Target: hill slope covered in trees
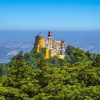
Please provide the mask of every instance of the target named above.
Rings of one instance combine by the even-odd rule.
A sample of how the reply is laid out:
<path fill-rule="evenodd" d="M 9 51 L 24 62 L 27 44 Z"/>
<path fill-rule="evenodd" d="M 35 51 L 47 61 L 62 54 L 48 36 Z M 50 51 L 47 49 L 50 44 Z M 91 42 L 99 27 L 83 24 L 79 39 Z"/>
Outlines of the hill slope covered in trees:
<path fill-rule="evenodd" d="M 21 52 L 12 58 L 12 60 L 7 64 L 0 64 L 0 100 L 100 100 L 100 54 L 96 55 L 89 52 L 85 52 L 82 50 L 78 48 L 76 48 L 72 46 L 68 46 L 66 49 L 66 56 L 64 60 L 59 60 L 56 56 L 47 60 L 44 59 L 44 55 L 41 53 L 37 53 L 34 51 L 28 52 L 30 53 L 25 53 Z"/>

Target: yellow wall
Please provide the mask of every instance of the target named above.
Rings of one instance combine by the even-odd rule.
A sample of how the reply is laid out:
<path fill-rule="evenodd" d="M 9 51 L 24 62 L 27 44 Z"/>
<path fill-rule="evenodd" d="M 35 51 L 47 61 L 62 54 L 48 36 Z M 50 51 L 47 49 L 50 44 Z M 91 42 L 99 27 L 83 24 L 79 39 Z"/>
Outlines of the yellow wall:
<path fill-rule="evenodd" d="M 39 41 L 37 42 L 36 51 L 39 52 L 43 49 L 41 48 L 44 48 L 45 44 L 45 42 L 44 38 L 38 38 L 40 39 L 36 41 Z"/>
<path fill-rule="evenodd" d="M 39 48 L 44 48 L 45 44 L 45 40 L 42 38 L 40 38 L 39 41 Z"/>
<path fill-rule="evenodd" d="M 48 59 L 50 56 L 50 52 L 48 48 L 46 48 L 45 52 L 46 50 L 45 54 L 45 58 Z"/>

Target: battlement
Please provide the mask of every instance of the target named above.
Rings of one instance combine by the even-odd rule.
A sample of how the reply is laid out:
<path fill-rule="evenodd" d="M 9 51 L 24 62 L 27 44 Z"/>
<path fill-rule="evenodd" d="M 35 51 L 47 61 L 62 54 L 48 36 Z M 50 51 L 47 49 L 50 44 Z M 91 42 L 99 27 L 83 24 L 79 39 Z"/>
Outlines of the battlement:
<path fill-rule="evenodd" d="M 57 41 L 53 40 L 52 33 L 53 32 L 48 32 L 48 38 L 46 39 L 41 35 L 43 34 L 40 34 L 35 37 L 34 50 L 36 50 L 36 52 L 44 52 L 45 54 L 45 58 L 47 59 L 51 57 L 56 56 L 60 59 L 64 59 L 65 55 L 65 46 L 64 41 L 58 40 L 60 41 Z"/>

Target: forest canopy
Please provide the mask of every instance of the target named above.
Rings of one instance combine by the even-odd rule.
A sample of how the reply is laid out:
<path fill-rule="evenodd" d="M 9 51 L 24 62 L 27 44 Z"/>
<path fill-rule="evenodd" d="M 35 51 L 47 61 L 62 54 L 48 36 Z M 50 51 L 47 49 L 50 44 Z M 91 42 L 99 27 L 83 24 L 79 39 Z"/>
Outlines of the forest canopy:
<path fill-rule="evenodd" d="M 29 52 L 25 53 L 21 52 L 12 58 L 10 62 L 6 64 L 0 64 L 0 100 L 100 100 L 100 54 L 94 54 L 87 51 L 87 52 L 84 51 L 79 48 L 76 48 L 72 46 L 67 46 L 65 53 L 65 59 L 63 60 L 59 60 L 56 56 L 46 60 L 43 53 L 37 53 L 33 50 Z"/>

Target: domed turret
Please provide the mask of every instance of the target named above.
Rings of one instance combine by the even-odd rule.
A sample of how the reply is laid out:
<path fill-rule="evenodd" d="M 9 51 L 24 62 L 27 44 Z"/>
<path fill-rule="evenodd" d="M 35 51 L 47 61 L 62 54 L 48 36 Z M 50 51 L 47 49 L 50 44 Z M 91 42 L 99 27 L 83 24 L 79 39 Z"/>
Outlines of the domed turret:
<path fill-rule="evenodd" d="M 38 45 L 39 47 L 39 51 L 41 51 L 41 49 L 45 47 L 45 40 L 41 33 L 39 35 Z"/>
<path fill-rule="evenodd" d="M 41 33 L 40 34 L 36 36 L 35 41 L 35 45 L 34 46 L 36 51 L 38 52 L 42 51 L 40 50 L 45 47 L 45 40 Z"/>

